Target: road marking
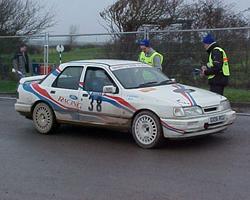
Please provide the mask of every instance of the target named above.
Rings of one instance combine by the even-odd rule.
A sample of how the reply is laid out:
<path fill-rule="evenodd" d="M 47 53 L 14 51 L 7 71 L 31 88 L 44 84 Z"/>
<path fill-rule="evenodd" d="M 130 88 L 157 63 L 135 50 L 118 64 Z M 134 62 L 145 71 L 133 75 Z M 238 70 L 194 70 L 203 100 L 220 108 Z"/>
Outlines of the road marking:
<path fill-rule="evenodd" d="M 1 100 L 16 100 L 16 98 L 12 97 L 0 97 Z"/>
<path fill-rule="evenodd" d="M 241 116 L 250 116 L 250 113 L 236 113 L 236 115 Z"/>

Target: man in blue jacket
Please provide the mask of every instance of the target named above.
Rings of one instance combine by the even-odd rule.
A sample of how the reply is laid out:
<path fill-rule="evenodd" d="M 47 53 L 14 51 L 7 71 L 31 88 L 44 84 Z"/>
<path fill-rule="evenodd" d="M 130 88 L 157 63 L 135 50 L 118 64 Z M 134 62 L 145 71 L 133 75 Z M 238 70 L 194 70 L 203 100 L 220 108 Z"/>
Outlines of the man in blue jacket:
<path fill-rule="evenodd" d="M 146 39 L 142 40 L 139 43 L 141 51 L 140 55 L 139 56 L 139 61 L 147 64 L 158 69 L 162 70 L 162 67 L 163 57 L 160 53 L 156 52 L 152 47 L 151 48 L 150 41 Z"/>
<path fill-rule="evenodd" d="M 208 54 L 208 62 L 206 66 L 202 66 L 201 71 L 201 76 L 207 76 L 208 80 L 208 83 L 210 87 L 210 91 L 223 95 L 224 89 L 224 87 L 228 85 L 228 82 L 230 74 L 229 67 L 228 58 L 224 50 L 217 44 L 215 40 L 211 34 L 207 34 L 203 39 L 204 48 L 205 48 Z"/>

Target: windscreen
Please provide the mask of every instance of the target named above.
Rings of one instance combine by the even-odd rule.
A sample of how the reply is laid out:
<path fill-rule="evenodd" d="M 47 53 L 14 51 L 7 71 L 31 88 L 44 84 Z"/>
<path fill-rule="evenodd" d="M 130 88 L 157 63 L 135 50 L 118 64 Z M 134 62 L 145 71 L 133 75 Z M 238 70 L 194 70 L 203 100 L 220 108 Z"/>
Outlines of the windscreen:
<path fill-rule="evenodd" d="M 130 67 L 126 68 L 122 68 L 114 70 L 113 71 L 114 74 L 124 88 L 129 89 L 147 87 L 168 84 L 172 83 L 172 81 L 158 69 L 156 69 L 152 67 Z"/>

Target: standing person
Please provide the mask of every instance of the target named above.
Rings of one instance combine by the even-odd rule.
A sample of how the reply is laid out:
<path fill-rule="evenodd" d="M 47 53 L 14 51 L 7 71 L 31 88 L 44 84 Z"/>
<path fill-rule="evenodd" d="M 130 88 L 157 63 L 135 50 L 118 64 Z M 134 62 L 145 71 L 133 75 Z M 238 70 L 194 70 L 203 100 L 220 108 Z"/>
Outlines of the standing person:
<path fill-rule="evenodd" d="M 162 68 L 163 56 L 159 53 L 154 50 L 151 46 L 149 40 L 145 39 L 143 41 L 142 39 L 139 43 L 141 51 L 141 52 L 139 56 L 139 61 L 147 64 L 151 65 L 151 66 L 156 68 L 162 70 Z"/>
<path fill-rule="evenodd" d="M 202 66 L 201 69 L 201 76 L 207 76 L 208 80 L 208 83 L 210 87 L 210 91 L 223 95 L 224 89 L 224 87 L 228 85 L 229 78 L 230 74 L 229 67 L 228 58 L 224 50 L 217 44 L 215 40 L 211 34 L 207 34 L 203 39 L 204 48 L 205 48 L 208 54 L 208 61 L 207 66 Z"/>
<path fill-rule="evenodd" d="M 27 52 L 27 46 L 25 44 L 21 44 L 19 48 L 18 52 L 16 52 L 12 60 L 14 70 L 13 71 L 18 75 L 16 76 L 20 79 L 23 77 L 28 76 L 26 75 L 30 72 L 29 63 L 29 58 Z"/>

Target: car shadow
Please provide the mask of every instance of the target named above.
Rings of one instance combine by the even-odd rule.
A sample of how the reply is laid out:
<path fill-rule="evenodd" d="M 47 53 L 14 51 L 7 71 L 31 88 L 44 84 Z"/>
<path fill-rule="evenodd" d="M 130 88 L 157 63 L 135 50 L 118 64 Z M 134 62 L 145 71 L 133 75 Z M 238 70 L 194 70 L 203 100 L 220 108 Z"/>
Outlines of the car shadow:
<path fill-rule="evenodd" d="M 220 134 L 215 134 L 211 135 L 196 137 L 197 138 L 192 138 L 177 140 L 168 140 L 164 142 L 166 144 L 162 147 L 173 150 L 180 149 L 186 149 L 184 150 L 193 149 L 199 149 L 209 147 L 209 148 L 213 148 L 219 146 L 220 146 L 228 141 L 231 138 L 226 137 L 226 134 L 222 133 L 218 133 Z"/>
<path fill-rule="evenodd" d="M 71 125 L 62 125 L 56 133 L 57 137 L 72 138 L 72 139 L 83 140 L 95 141 L 97 140 L 101 142 L 107 142 L 111 143 L 115 145 L 132 145 L 136 146 L 135 142 L 131 133 L 101 128 L 91 127 L 87 127 Z M 189 150 L 204 148 L 208 147 L 211 148 L 218 146 L 220 146 L 224 143 L 228 142 L 232 138 L 225 133 L 220 133 L 218 134 L 204 136 L 190 139 L 172 140 L 165 139 L 160 147 L 154 150 L 180 150 L 184 149 L 186 150 L 191 149 Z"/>
<path fill-rule="evenodd" d="M 94 140 L 100 140 L 114 142 L 125 143 L 133 143 L 133 138 L 131 134 L 130 133 L 113 130 L 105 128 L 88 127 L 73 125 L 62 125 L 57 131 L 56 135 L 59 137 L 62 136 L 64 137 L 77 139 L 81 140 L 82 139 L 87 140 L 85 139 Z"/>

